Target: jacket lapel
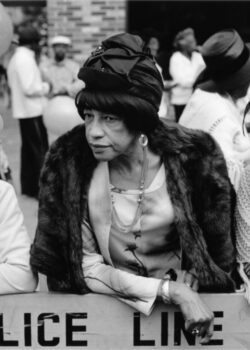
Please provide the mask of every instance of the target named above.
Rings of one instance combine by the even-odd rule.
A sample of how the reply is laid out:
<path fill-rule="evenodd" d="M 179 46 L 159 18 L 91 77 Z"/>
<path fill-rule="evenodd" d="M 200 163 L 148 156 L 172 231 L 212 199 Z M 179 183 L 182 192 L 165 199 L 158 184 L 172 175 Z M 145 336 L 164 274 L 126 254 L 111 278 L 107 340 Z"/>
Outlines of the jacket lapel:
<path fill-rule="evenodd" d="M 111 227 L 111 201 L 109 187 L 109 177 L 108 166 L 107 162 L 100 162 L 95 169 L 93 175 L 90 185 L 88 196 L 88 202 L 90 222 L 95 233 L 101 252 L 105 259 L 110 265 L 112 262 L 109 251 L 109 235 Z"/>

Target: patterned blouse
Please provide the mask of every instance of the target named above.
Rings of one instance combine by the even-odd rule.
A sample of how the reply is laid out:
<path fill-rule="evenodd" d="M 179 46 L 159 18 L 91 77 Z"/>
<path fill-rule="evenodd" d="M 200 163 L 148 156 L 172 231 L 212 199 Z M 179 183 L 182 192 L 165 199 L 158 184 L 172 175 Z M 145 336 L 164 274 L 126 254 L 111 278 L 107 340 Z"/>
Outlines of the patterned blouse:
<path fill-rule="evenodd" d="M 138 204 L 137 202 L 139 190 L 118 190 L 111 185 L 112 195 L 114 199 L 112 215 L 112 223 L 109 244 L 110 255 L 113 263 L 116 268 L 138 275 L 147 277 L 162 278 L 167 271 L 171 268 L 181 269 L 181 256 L 179 238 L 175 229 L 174 220 L 174 210 L 168 193 L 164 166 L 162 165 L 151 184 L 145 191 L 141 213 L 132 228 L 129 224 L 133 222 Z"/>

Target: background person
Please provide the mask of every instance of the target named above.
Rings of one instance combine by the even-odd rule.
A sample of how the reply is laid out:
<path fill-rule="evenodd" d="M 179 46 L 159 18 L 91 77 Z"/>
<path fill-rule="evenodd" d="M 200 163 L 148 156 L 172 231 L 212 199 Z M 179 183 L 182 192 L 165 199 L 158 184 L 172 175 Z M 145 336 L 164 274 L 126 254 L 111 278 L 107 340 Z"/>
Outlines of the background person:
<path fill-rule="evenodd" d="M 250 116 L 248 112 L 245 116 L 245 110 L 247 105 L 250 100 L 250 85 L 247 90 L 247 92 L 245 96 L 241 98 L 239 98 L 236 102 L 236 104 L 242 117 L 243 117 L 245 126 L 248 133 L 250 133 Z M 248 45 L 247 44 L 248 48 L 250 47 L 249 43 Z"/>
<path fill-rule="evenodd" d="M 193 90 L 193 86 L 197 78 L 201 72 L 205 68 L 205 64 L 200 53 L 197 49 L 197 44 L 193 29 L 191 28 L 187 28 L 177 33 L 174 40 L 173 45 L 176 50 L 173 54 L 170 59 L 169 66 L 169 72 L 173 80 L 176 85 L 171 90 L 171 103 L 174 107 L 175 111 L 176 121 L 178 121 L 184 109 L 192 94 Z"/>
<path fill-rule="evenodd" d="M 155 30 L 149 28 L 144 30 L 141 36 L 145 42 L 145 46 L 149 49 L 153 57 L 155 58 L 156 62 L 156 66 L 158 69 L 161 75 L 163 80 L 164 88 L 158 114 L 160 118 L 168 118 L 172 117 L 173 113 L 171 109 L 170 98 L 170 91 L 172 87 L 176 84 L 170 80 L 166 80 L 164 79 L 162 67 L 159 65 L 158 60 L 158 56 L 160 48 L 160 44 L 159 35 Z"/>
<path fill-rule="evenodd" d="M 11 108 L 10 92 L 7 75 L 7 70 L 6 68 L 8 64 L 10 59 L 14 52 L 18 44 L 16 37 L 15 37 L 12 32 L 9 38 L 10 43 L 5 52 L 0 55 L 0 63 L 1 61 L 0 70 L 0 104 L 6 108 Z M 2 135 L 0 135 L 0 179 L 1 179 L 10 183 L 13 185 L 13 181 L 12 172 L 7 155 L 4 149 L 4 145 L 2 141 Z M 2 130 L 3 126 L 1 123 L 0 130 Z M 3 22 L 1 26 L 4 26 Z M 1 42 L 1 36 L 0 38 L 0 44 Z M 0 47 L 0 51 L 2 51 L 1 49 Z M 2 117 L 1 122 L 2 124 Z"/>
<path fill-rule="evenodd" d="M 226 160 L 231 181 L 237 191 L 238 186 L 243 167 L 250 161 L 250 140 L 249 136 L 242 126 L 243 117 L 240 113 L 236 103 L 238 99 L 245 96 L 249 86 L 250 80 L 250 65 L 249 50 L 237 32 L 233 29 L 227 29 L 214 34 L 203 44 L 201 51 L 207 66 L 200 79 L 204 81 L 200 83 L 192 96 L 180 119 L 180 124 L 189 128 L 202 130 L 211 134 L 219 144 L 222 150 Z"/>
<path fill-rule="evenodd" d="M 250 162 L 243 169 L 239 183 L 239 189 L 238 187 L 235 215 L 236 242 L 237 254 L 237 259 L 239 263 L 239 270 L 245 286 L 245 297 L 250 305 Z"/>
<path fill-rule="evenodd" d="M 33 268 L 47 275 L 49 290 L 83 293 L 90 291 L 115 296 L 144 314 L 149 315 L 157 298 L 177 304 L 183 313 L 187 330 L 201 337 L 201 342 L 208 342 L 213 332 L 213 314 L 201 299 L 196 291 L 233 292 L 235 287 L 230 273 L 234 268 L 235 256 L 231 236 L 230 196 L 231 188 L 222 154 L 211 137 L 201 132 L 190 132 L 173 123 L 162 122 L 157 115 L 162 93 L 163 85 L 161 76 L 151 55 L 147 51 L 140 37 L 124 33 L 107 39 L 90 57 L 81 69 L 78 76 L 87 86 L 76 97 L 77 108 L 85 123 L 59 138 L 51 147 L 42 173 L 38 225 L 34 242 L 31 251 L 31 263 Z"/>
<path fill-rule="evenodd" d="M 160 42 L 158 33 L 152 29 L 144 29 L 142 37 L 145 43 L 145 45 L 149 50 L 152 55 L 155 59 L 155 63 L 157 68 L 162 76 L 162 80 L 164 81 L 164 78 L 162 73 L 162 69 L 157 60 L 158 55 L 160 47 Z M 161 103 L 160 105 L 158 115 L 159 113 L 159 117 L 164 118 L 166 117 L 168 112 L 169 98 L 168 94 L 165 92 L 163 92 L 162 97 Z"/>
<path fill-rule="evenodd" d="M 10 181 L 10 172 L 7 158 L 0 144 L 0 203 L 0 294 L 32 292 L 37 288 L 37 278 L 33 273 L 30 266 L 30 240 L 23 221 L 23 215 L 19 207 L 16 195 L 13 187 L 5 181 Z M 11 20 L 1 3 L 0 6 L 0 56 L 4 54 L 10 47 L 13 33 Z M 2 117 L 0 115 L 0 131 L 2 131 L 3 125 Z"/>
<path fill-rule="evenodd" d="M 8 158 L 4 150 L 2 143 L 1 136 L 0 137 L 0 179 L 11 183 L 11 184 L 13 183 L 12 174 L 9 163 Z M 0 114 L 0 131 L 2 131 L 3 127 L 3 120 Z"/>
<path fill-rule="evenodd" d="M 201 129 L 211 134 L 219 144 L 225 157 L 231 181 L 236 191 L 236 211 L 235 209 L 237 251 L 240 273 L 245 282 L 250 276 L 249 269 L 249 255 L 247 259 L 249 247 L 249 224 L 250 212 L 246 210 L 250 206 L 249 187 L 249 181 L 246 180 L 246 174 L 249 174 L 250 157 L 250 139 L 243 123 L 243 117 L 237 105 L 237 100 L 245 96 L 249 87 L 250 79 L 250 65 L 249 50 L 242 40 L 238 33 L 233 29 L 227 29 L 214 34 L 204 43 L 201 49 L 207 67 L 200 78 L 201 83 L 197 87 L 182 115 L 180 119 L 180 124 L 193 129 Z M 247 289 L 246 293 L 248 301 L 250 300 L 249 285 L 249 281 L 245 285 Z M 246 268 L 246 274 L 243 272 Z"/>
<path fill-rule="evenodd" d="M 39 46 L 40 36 L 38 32 L 34 27 L 28 26 L 24 26 L 19 29 L 19 46 L 10 60 L 7 71 L 8 75 L 8 80 L 11 92 L 12 108 L 12 114 L 14 118 L 18 118 L 21 136 L 21 193 L 31 197 L 38 197 L 40 171 L 43 163 L 45 154 L 48 148 L 48 144 L 47 133 L 43 123 L 42 116 L 45 101 L 44 97 L 49 93 L 50 87 L 47 82 L 42 82 L 41 75 L 36 60 L 36 55 L 39 55 L 40 50 Z"/>
<path fill-rule="evenodd" d="M 20 293 L 36 291 L 37 283 L 37 278 L 33 273 L 30 266 L 30 246 L 31 242 L 23 222 L 23 215 L 19 207 L 16 195 L 13 187 L 5 181 L 0 180 L 0 294 Z"/>
<path fill-rule="evenodd" d="M 59 95 L 66 95 L 71 97 L 75 97 L 76 93 L 83 87 L 83 83 L 77 79 L 77 75 L 80 67 L 78 63 L 68 57 L 68 50 L 71 45 L 71 41 L 68 37 L 64 36 L 56 36 L 51 39 L 50 44 L 52 48 L 53 52 L 53 57 L 43 62 L 40 67 L 44 80 L 49 82 L 53 86 L 49 97 L 53 97 Z"/>

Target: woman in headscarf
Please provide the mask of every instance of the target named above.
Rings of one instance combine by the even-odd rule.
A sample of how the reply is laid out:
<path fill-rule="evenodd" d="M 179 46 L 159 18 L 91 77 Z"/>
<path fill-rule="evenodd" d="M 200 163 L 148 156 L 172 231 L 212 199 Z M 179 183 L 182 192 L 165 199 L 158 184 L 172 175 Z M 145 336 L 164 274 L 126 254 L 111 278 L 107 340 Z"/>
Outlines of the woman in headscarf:
<path fill-rule="evenodd" d="M 104 41 L 98 49 L 94 51 L 79 72 L 78 77 L 86 83 L 86 88 L 80 91 L 76 98 L 76 106 L 85 123 L 59 138 L 52 146 L 47 156 L 40 183 L 38 228 L 31 252 L 31 263 L 33 268 L 48 276 L 49 290 L 83 293 L 91 292 L 112 295 L 146 315 L 150 314 L 157 299 L 178 305 L 183 313 L 186 329 L 201 338 L 201 342 L 207 343 L 213 334 L 213 314 L 202 300 L 197 292 L 233 292 L 236 286 L 231 276 L 236 262 L 231 234 L 231 188 L 223 155 L 211 137 L 203 132 L 190 132 L 174 123 L 162 122 L 157 115 L 162 95 L 162 79 L 153 59 L 140 37 L 125 33 L 114 36 Z"/>

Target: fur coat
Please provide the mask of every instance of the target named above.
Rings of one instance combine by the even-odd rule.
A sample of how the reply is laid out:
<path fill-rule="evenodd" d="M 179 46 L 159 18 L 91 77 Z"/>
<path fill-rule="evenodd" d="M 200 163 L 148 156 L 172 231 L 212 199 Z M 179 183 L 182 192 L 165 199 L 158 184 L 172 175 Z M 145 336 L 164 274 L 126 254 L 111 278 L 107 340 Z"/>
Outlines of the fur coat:
<path fill-rule="evenodd" d="M 234 241 L 232 235 L 232 187 L 228 177 L 226 165 L 221 151 L 212 137 L 203 132 L 190 130 L 168 121 L 159 122 L 158 128 L 149 136 L 149 143 L 153 151 L 160 155 L 165 166 L 166 178 L 171 199 L 174 208 L 176 229 L 179 235 L 182 252 L 182 268 L 188 270 L 194 266 L 198 276 L 200 291 L 213 292 L 229 292 L 234 291 L 235 285 L 231 274 L 235 267 L 235 254 Z M 82 246 L 81 225 L 83 218 L 87 211 L 88 190 L 93 172 L 97 163 L 86 140 L 84 125 L 80 125 L 57 139 L 48 152 L 42 172 L 40 182 L 38 225 L 35 238 L 31 250 L 31 265 L 37 271 L 47 276 L 49 289 L 56 291 L 73 292 L 83 294 L 89 291 L 84 279 L 82 267 Z"/>

